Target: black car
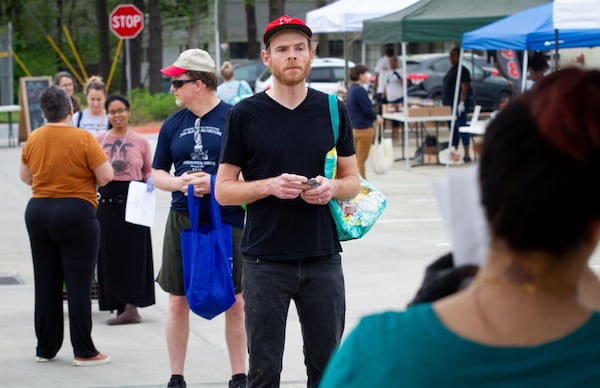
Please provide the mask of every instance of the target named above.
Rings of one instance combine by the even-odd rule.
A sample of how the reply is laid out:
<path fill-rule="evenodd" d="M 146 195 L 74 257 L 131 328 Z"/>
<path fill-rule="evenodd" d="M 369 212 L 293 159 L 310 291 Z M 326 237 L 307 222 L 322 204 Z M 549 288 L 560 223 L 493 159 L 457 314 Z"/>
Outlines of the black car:
<path fill-rule="evenodd" d="M 473 95 L 473 105 L 482 105 L 482 111 L 492 111 L 497 110 L 500 103 L 511 97 L 514 92 L 513 84 L 505 78 L 497 75 L 493 66 L 487 63 L 484 58 L 477 56 L 463 55 L 463 64 L 471 73 L 471 87 Z M 439 54 L 427 54 L 415 55 L 407 57 L 407 76 L 408 80 L 407 89 L 408 97 L 430 98 L 436 100 L 442 98 L 443 78 L 451 66 L 447 54 L 441 53 Z"/>

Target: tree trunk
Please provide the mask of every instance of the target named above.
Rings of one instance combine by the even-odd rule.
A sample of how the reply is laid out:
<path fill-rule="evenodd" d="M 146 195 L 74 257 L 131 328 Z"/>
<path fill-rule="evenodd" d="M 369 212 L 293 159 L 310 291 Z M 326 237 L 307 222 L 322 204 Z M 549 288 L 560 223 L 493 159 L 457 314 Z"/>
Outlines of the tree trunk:
<path fill-rule="evenodd" d="M 227 4 L 225 0 L 218 0 L 218 13 L 217 17 L 219 22 L 218 24 L 219 32 L 219 37 L 220 47 L 215 48 L 215 61 L 221 63 L 216 63 L 217 67 L 217 72 L 219 74 L 220 66 L 224 60 L 230 60 L 230 51 L 228 45 L 227 13 Z M 219 51 L 219 57 L 216 56 L 217 49 Z M 222 47 L 227 47 L 227 49 L 223 51 Z"/>
<path fill-rule="evenodd" d="M 191 9 L 190 21 L 190 25 L 188 31 L 188 35 L 187 44 L 189 48 L 198 48 L 199 27 L 200 21 L 200 8 L 196 2 L 192 2 Z"/>
<path fill-rule="evenodd" d="M 247 57 L 250 59 L 256 59 L 260 58 L 260 52 L 261 46 L 258 40 L 257 35 L 257 28 L 255 6 L 255 0 L 245 0 L 245 7 L 247 27 L 247 34 L 248 44 Z"/>
<path fill-rule="evenodd" d="M 326 57 L 330 56 L 329 43 L 329 39 L 327 33 L 321 33 L 319 34 L 318 43 L 318 50 L 317 52 L 320 57 Z M 316 3 L 316 7 L 319 8 L 324 6 L 328 3 L 324 0 L 317 0 Z"/>
<path fill-rule="evenodd" d="M 102 76 L 104 80 L 106 80 L 110 71 L 111 57 L 109 42 L 109 31 L 107 7 L 107 0 L 96 0 L 96 16 L 98 23 L 99 54 L 98 74 Z"/>
<path fill-rule="evenodd" d="M 269 21 L 271 21 L 283 15 L 285 15 L 285 0 L 269 0 Z"/>
<path fill-rule="evenodd" d="M 149 22 L 149 42 L 152 43 L 148 45 L 149 79 L 149 90 L 151 94 L 159 93 L 163 91 L 162 81 L 162 77 L 160 70 L 162 67 L 162 30 L 160 10 L 158 4 L 159 0 L 148 0 Z"/>
<path fill-rule="evenodd" d="M 130 40 L 130 49 L 131 71 L 131 88 L 141 88 L 143 83 L 141 79 L 142 48 L 143 35 L 143 31 L 135 38 Z M 145 4 L 145 0 L 134 0 L 133 3 L 142 13 L 144 20 L 146 14 Z M 146 27 L 146 19 L 144 21 L 144 30 Z"/>

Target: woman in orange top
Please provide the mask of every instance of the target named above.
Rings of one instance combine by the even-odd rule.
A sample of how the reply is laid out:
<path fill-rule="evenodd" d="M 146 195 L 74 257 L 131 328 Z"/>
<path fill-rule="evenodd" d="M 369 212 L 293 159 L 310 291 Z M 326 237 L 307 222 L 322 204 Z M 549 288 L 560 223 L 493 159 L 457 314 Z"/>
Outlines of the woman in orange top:
<path fill-rule="evenodd" d="M 35 327 L 37 338 L 36 356 L 38 362 L 47 362 L 55 357 L 62 345 L 64 332 L 62 286 L 66 282 L 71 341 L 74 352 L 73 365 L 86 366 L 110 363 L 110 356 L 100 353 L 95 347 L 91 337 L 92 320 L 91 313 L 91 287 L 99 246 L 99 226 L 96 216 L 97 199 L 96 186 L 102 186 L 113 180 L 113 170 L 100 146 L 91 133 L 71 126 L 72 108 L 70 99 L 64 90 L 57 86 L 50 86 L 40 94 L 40 103 L 43 114 L 48 123 L 32 132 L 23 147 L 20 170 L 21 180 L 32 187 L 32 195 L 25 212 L 25 220 L 30 239 L 33 261 L 35 288 Z"/>

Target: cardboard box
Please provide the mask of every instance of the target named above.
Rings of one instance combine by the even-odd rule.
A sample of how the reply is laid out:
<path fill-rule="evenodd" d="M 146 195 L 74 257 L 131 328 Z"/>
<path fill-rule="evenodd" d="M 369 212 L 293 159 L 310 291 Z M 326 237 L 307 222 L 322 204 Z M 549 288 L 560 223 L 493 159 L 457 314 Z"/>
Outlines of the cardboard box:
<path fill-rule="evenodd" d="M 425 146 L 423 150 L 423 157 L 424 155 L 423 162 L 425 164 L 437 164 L 438 162 L 438 147 L 436 146 Z"/>
<path fill-rule="evenodd" d="M 426 107 L 409 107 L 408 112 L 408 117 L 421 117 L 430 116 L 430 108 Z"/>
<path fill-rule="evenodd" d="M 385 113 L 393 113 L 398 112 L 402 110 L 402 104 L 393 104 L 389 103 L 387 104 L 383 104 L 382 107 L 382 112 Z"/>
<path fill-rule="evenodd" d="M 431 107 L 429 108 L 430 112 L 430 116 L 446 116 L 451 114 L 451 107 L 449 106 L 437 106 L 435 107 Z"/>

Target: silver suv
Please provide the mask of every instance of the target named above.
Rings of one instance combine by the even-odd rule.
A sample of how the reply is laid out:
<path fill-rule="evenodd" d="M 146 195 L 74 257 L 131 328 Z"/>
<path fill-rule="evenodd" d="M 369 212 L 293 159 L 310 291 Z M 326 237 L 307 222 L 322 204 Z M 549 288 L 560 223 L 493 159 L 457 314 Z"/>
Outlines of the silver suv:
<path fill-rule="evenodd" d="M 312 63 L 311 70 L 307 78 L 307 86 L 325 93 L 332 94 L 338 93 L 339 83 L 345 81 L 345 63 L 344 59 L 336 58 L 315 58 Z M 261 92 L 272 85 L 272 75 L 270 69 L 267 67 L 257 79 L 255 85 L 255 93 Z M 348 61 L 348 69 L 356 65 L 352 61 Z"/>

